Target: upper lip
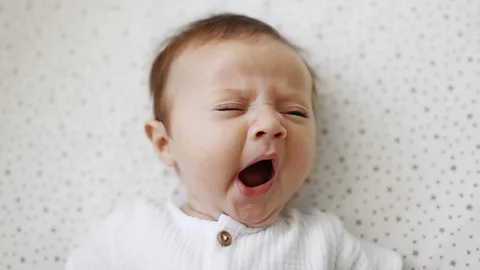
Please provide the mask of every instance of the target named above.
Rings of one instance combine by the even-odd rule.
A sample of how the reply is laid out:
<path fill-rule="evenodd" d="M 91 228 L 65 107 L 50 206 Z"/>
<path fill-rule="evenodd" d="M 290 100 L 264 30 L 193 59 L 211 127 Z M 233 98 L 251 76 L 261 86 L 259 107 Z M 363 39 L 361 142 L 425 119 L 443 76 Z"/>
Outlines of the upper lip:
<path fill-rule="evenodd" d="M 278 165 L 278 154 L 275 152 L 268 152 L 270 153 L 266 153 L 258 157 L 249 163 L 244 168 L 243 167 L 241 171 L 258 162 L 266 160 L 271 160 L 272 162 L 273 169 L 274 175 L 276 174 Z"/>

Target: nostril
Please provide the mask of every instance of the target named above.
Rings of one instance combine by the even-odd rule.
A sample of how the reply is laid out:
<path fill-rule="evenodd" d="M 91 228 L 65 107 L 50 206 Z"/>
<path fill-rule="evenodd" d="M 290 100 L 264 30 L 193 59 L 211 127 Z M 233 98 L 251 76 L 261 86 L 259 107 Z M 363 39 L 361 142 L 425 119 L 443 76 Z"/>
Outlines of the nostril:
<path fill-rule="evenodd" d="M 256 133 L 256 137 L 259 138 L 265 135 L 266 133 L 263 131 L 259 131 Z"/>
<path fill-rule="evenodd" d="M 277 138 L 282 138 L 283 136 L 283 132 L 279 132 L 275 134 L 274 137 Z"/>

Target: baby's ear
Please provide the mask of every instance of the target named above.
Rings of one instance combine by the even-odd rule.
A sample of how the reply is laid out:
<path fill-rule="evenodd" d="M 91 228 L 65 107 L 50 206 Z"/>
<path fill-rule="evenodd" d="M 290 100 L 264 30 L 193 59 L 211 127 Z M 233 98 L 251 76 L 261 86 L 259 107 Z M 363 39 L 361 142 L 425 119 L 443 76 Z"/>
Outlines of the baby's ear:
<path fill-rule="evenodd" d="M 173 155 L 170 151 L 169 145 L 170 139 L 166 131 L 165 125 L 161 122 L 156 120 L 149 120 L 145 125 L 145 131 L 149 139 L 152 143 L 154 147 L 156 154 L 165 165 L 172 166 L 176 165 L 175 159 Z"/>

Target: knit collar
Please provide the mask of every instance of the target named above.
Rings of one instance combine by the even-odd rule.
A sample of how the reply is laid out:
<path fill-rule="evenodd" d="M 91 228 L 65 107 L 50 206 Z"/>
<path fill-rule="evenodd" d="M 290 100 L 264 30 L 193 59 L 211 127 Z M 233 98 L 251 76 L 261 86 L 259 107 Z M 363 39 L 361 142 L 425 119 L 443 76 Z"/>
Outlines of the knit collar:
<path fill-rule="evenodd" d="M 193 217 L 186 214 L 182 211 L 178 205 L 171 201 L 167 201 L 167 211 L 169 211 L 171 215 L 180 225 L 191 229 L 205 232 L 209 232 L 216 233 L 221 230 L 227 230 L 234 236 L 253 234 L 264 230 L 269 226 L 265 227 L 255 228 L 247 226 L 246 225 L 235 220 L 228 215 L 222 214 L 217 221 L 207 220 L 201 219 L 197 217 Z"/>

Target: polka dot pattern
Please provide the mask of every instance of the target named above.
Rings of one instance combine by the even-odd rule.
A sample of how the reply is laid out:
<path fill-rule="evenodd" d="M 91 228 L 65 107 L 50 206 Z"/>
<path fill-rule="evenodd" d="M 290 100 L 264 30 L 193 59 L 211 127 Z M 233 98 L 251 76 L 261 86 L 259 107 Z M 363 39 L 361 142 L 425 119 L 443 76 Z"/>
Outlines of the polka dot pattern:
<path fill-rule="evenodd" d="M 0 269 L 62 269 L 67 255 L 83 236 L 91 222 L 107 214 L 120 201 L 139 195 L 161 199 L 184 197 L 184 191 L 174 173 L 160 164 L 143 132 L 143 123 L 151 117 L 151 103 L 148 96 L 148 69 L 161 41 L 178 26 L 211 12 L 222 11 L 241 12 L 267 21 L 304 49 L 306 56 L 320 75 L 317 166 L 309 179 L 295 197 L 293 203 L 322 209 L 339 215 L 349 230 L 357 236 L 396 250 L 404 257 L 405 269 L 480 269 L 480 263 L 480 101 L 480 2 L 471 0 L 407 1 L 344 0 L 340 1 L 228 1 L 208 0 L 208 4 L 189 1 L 166 2 L 162 1 L 41 1 L 0 1 Z"/>

